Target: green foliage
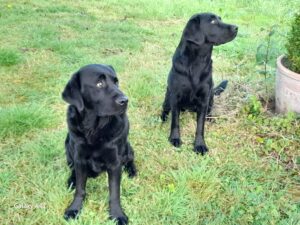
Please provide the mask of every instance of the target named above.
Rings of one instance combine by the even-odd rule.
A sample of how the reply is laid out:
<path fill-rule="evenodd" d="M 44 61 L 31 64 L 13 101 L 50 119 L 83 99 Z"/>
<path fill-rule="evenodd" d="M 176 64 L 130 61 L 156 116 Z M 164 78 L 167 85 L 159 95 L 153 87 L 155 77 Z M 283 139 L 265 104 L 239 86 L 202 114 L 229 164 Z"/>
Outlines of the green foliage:
<path fill-rule="evenodd" d="M 266 117 L 263 113 L 258 116 L 248 116 L 248 120 L 244 122 L 248 125 L 255 124 L 259 127 L 253 128 L 253 130 L 256 134 L 256 142 L 260 144 L 261 148 L 261 154 L 267 155 L 272 154 L 279 160 L 285 162 L 291 159 L 291 157 L 288 153 L 288 151 L 297 153 L 298 144 L 294 144 L 298 142 L 298 137 L 300 134 L 299 119 L 295 113 L 290 112 L 283 116 Z M 293 156 L 296 164 L 297 158 L 297 154 Z"/>
<path fill-rule="evenodd" d="M 21 62 L 21 57 L 19 53 L 15 50 L 9 49 L 0 49 L 0 65 L 3 66 L 12 66 L 17 64 Z"/>
<path fill-rule="evenodd" d="M 288 35 L 288 38 L 286 46 L 287 50 L 287 56 L 289 65 L 291 70 L 296 72 L 299 73 L 300 73 L 300 13 L 297 13 L 291 25 L 291 29 Z"/>
<path fill-rule="evenodd" d="M 262 75 L 264 76 L 265 87 L 266 95 L 269 95 L 268 84 L 269 86 L 270 81 L 273 82 L 272 78 L 274 77 L 275 71 L 274 65 L 280 51 L 280 46 L 278 38 L 278 25 L 272 25 L 271 27 L 267 29 L 261 28 L 261 32 L 265 33 L 265 37 L 261 40 L 259 46 L 257 47 L 255 57 L 258 68 L 257 72 Z"/>
<path fill-rule="evenodd" d="M 249 98 L 247 103 L 244 107 L 242 111 L 248 114 L 248 118 L 252 118 L 256 117 L 261 114 L 262 110 L 262 105 L 261 103 L 255 95 L 251 95 Z"/>
<path fill-rule="evenodd" d="M 273 25 L 268 29 L 261 28 L 261 32 L 267 33 L 265 38 L 263 38 L 256 51 L 256 61 L 257 65 L 262 66 L 263 66 L 263 69 L 258 71 L 258 72 L 266 77 L 268 75 L 272 74 L 270 70 L 271 66 L 270 63 L 272 63 L 276 60 L 276 56 L 279 50 L 278 51 L 278 47 L 277 43 L 271 38 L 276 34 L 278 27 L 278 25 Z"/>

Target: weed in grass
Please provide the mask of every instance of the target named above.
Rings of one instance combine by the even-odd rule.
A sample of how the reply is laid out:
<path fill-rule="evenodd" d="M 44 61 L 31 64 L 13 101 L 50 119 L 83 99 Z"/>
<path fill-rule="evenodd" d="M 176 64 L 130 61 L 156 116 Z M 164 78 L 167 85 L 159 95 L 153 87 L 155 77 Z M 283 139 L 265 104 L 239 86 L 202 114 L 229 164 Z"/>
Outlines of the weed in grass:
<path fill-rule="evenodd" d="M 248 102 L 244 107 L 242 110 L 244 113 L 248 114 L 248 118 L 251 118 L 249 119 L 259 116 L 262 112 L 262 105 L 261 103 L 255 95 L 250 95 L 252 96 L 249 96 Z"/>
<path fill-rule="evenodd" d="M 244 121 L 245 127 L 249 127 L 255 134 L 255 142 L 260 146 L 260 150 L 257 152 L 261 155 L 266 155 L 270 156 L 279 162 L 285 164 L 287 169 L 289 169 L 297 167 L 297 158 L 299 154 L 298 150 L 300 146 L 300 141 L 299 137 L 300 133 L 299 124 L 299 119 L 295 113 L 291 112 L 284 116 L 274 116 L 270 118 L 264 115 L 261 102 L 254 96 L 251 96 L 249 103 L 245 105 L 242 111 L 244 113 L 247 115 L 247 119 Z"/>

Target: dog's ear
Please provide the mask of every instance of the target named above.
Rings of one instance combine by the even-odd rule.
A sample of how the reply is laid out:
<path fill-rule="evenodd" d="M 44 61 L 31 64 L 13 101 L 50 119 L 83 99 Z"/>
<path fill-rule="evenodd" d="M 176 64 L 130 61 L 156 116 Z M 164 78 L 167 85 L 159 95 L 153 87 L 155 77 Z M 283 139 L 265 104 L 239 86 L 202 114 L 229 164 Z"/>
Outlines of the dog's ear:
<path fill-rule="evenodd" d="M 205 36 L 201 30 L 200 27 L 200 19 L 197 17 L 190 19 L 184 31 L 183 36 L 186 41 L 191 42 L 197 45 L 202 45 L 205 41 Z"/>
<path fill-rule="evenodd" d="M 115 74 L 115 69 L 112 67 L 114 66 L 108 65 L 109 68 L 112 69 L 112 70 Z"/>
<path fill-rule="evenodd" d="M 63 92 L 62 91 L 62 96 L 63 100 L 70 104 L 70 105 L 74 105 L 80 113 L 83 110 L 84 106 L 83 99 L 80 90 L 80 85 L 79 72 L 75 72 L 77 73 L 73 74 L 70 80 L 67 84 Z"/>
<path fill-rule="evenodd" d="M 112 73 L 116 75 L 116 72 L 114 68 L 112 67 L 114 66 L 108 65 L 107 65 L 110 70 L 111 68 Z"/>

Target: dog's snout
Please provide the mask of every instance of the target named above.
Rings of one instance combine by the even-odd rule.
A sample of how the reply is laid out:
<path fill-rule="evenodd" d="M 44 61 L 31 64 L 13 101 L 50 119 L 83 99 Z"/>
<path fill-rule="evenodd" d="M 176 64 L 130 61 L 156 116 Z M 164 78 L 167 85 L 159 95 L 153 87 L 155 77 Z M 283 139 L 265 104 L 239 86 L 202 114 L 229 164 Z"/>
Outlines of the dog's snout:
<path fill-rule="evenodd" d="M 232 25 L 231 29 L 233 30 L 231 31 L 237 32 L 238 30 L 238 26 L 236 26 Z"/>
<path fill-rule="evenodd" d="M 122 106 L 127 104 L 128 102 L 128 98 L 125 96 L 121 96 L 119 97 L 114 101 L 117 103 L 117 104 Z"/>

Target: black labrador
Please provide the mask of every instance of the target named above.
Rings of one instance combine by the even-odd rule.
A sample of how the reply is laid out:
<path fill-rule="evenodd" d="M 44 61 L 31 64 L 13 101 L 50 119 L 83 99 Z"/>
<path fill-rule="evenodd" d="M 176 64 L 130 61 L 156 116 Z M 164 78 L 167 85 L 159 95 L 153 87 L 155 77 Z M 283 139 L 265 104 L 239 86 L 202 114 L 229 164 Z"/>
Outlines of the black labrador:
<path fill-rule="evenodd" d="M 238 31 L 238 27 L 234 25 L 223 23 L 220 17 L 211 13 L 201 13 L 191 17 L 186 26 L 183 32 L 182 37 L 173 57 L 172 62 L 172 67 L 168 79 L 168 84 L 161 116 L 162 121 L 166 121 L 169 113 L 171 110 L 172 119 L 169 140 L 174 147 L 179 147 L 181 143 L 179 125 L 179 117 L 180 111 L 189 110 L 197 113 L 197 125 L 196 136 L 194 146 L 194 151 L 203 155 L 208 151 L 204 138 L 204 125 L 206 116 L 211 110 L 213 103 L 213 96 L 221 93 L 226 87 L 228 81 L 224 81 L 217 87 L 213 89 L 212 70 L 212 59 L 211 59 L 213 47 L 222 44 L 229 42 L 235 38 Z"/>
<path fill-rule="evenodd" d="M 80 212 L 86 194 L 85 190 L 87 178 L 90 177 L 95 178 L 100 172 L 107 171 L 108 175 L 109 189 L 109 208 L 110 218 L 116 220 L 119 225 L 128 224 L 128 219 L 121 207 L 120 202 L 120 184 L 123 165 L 130 178 L 136 175 L 136 168 L 134 162 L 134 155 L 133 150 L 127 139 L 129 128 L 129 124 L 126 112 L 128 99 L 120 90 L 118 86 L 118 79 L 114 70 L 111 66 L 96 64 L 91 64 L 83 67 L 71 77 L 62 94 L 62 97 L 69 105 L 67 113 L 68 133 L 65 143 L 67 162 L 71 170 L 71 175 L 68 180 L 68 185 L 76 189 L 73 201 L 66 210 L 64 215 L 65 219 L 76 218 Z"/>

